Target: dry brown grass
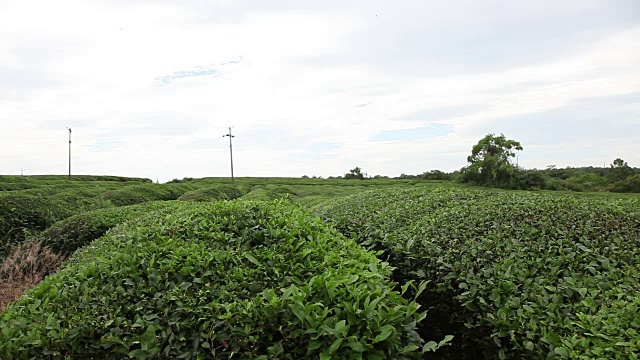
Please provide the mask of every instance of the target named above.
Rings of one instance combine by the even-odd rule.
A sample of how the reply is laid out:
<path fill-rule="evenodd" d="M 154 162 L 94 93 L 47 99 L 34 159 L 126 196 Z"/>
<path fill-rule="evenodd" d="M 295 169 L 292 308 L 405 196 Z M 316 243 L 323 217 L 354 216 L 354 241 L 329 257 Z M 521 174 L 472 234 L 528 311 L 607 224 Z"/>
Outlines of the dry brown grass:
<path fill-rule="evenodd" d="M 0 265 L 0 312 L 4 311 L 7 305 L 17 299 L 27 290 L 37 285 L 47 275 L 52 273 L 61 265 L 63 258 L 56 254 L 46 247 L 42 246 L 40 242 L 32 242 L 34 243 L 20 245 L 13 248 L 8 255 Z"/>

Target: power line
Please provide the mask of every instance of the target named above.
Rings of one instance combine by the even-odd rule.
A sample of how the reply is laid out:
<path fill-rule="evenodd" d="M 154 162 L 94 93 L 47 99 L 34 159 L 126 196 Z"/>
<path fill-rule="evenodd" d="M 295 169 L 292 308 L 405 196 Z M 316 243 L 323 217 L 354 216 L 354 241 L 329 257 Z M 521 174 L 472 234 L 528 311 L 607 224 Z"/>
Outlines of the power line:
<path fill-rule="evenodd" d="M 230 151 L 231 169 L 231 174 L 232 182 L 234 182 L 233 162 L 232 142 L 232 140 L 233 136 L 234 137 L 231 132 L 231 127 L 229 127 L 229 133 L 225 135 L 222 136 L 225 137 L 229 137 L 230 146 L 229 144 Z"/>

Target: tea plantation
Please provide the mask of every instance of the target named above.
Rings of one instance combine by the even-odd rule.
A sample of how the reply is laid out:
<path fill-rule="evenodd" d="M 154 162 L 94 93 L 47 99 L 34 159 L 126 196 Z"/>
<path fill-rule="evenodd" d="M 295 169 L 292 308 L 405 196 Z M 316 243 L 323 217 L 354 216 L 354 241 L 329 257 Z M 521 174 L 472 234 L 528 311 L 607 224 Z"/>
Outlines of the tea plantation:
<path fill-rule="evenodd" d="M 241 178 L 232 183 L 226 179 L 185 179 L 157 185 L 146 179 L 111 177 L 13 177 L 0 176 L 0 286 L 3 272 L 12 266 L 22 271 L 17 256 L 6 257 L 15 263 L 1 263 L 5 256 L 35 242 L 65 261 L 58 270 L 40 274 L 44 279 L 0 313 L 0 359 L 96 358 L 105 359 L 207 359 L 211 358 L 266 359 L 637 359 L 640 355 L 640 197 L 574 196 L 528 192 L 489 191 L 425 181 Z"/>
<path fill-rule="evenodd" d="M 228 202 L 199 205 L 178 204 L 166 215 L 151 215 L 119 227 L 74 255 L 63 268 L 9 307 L 0 318 L 1 335 L 0 352 L 4 359 L 56 356 L 120 358 L 124 355 L 135 358 L 150 358 L 159 355 L 171 358 L 307 358 L 419 358 L 421 341 L 414 328 L 423 315 L 416 304 L 403 298 L 389 281 L 390 268 L 369 252 L 304 212 L 283 203 Z"/>
<path fill-rule="evenodd" d="M 365 246 L 383 252 L 382 257 L 398 268 L 393 276 L 397 282 L 427 280 L 431 283 L 418 301 L 430 310 L 422 332 L 428 334 L 452 333 L 456 336 L 451 351 L 462 350 L 456 357 L 476 358 L 480 352 L 487 358 L 637 359 L 640 354 L 640 204 L 638 200 L 612 200 L 551 196 L 527 193 L 456 190 L 393 189 L 358 194 L 316 208 L 316 212 L 341 231 Z"/>

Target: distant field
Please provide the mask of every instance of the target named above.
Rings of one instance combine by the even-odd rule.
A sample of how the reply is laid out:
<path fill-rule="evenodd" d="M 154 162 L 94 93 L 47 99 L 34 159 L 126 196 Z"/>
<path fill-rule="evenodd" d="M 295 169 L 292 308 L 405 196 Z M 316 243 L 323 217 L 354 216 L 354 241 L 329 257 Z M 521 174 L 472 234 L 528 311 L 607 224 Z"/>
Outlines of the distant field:
<path fill-rule="evenodd" d="M 474 187 L 440 181 L 377 179 L 235 178 L 184 179 L 156 185 L 148 179 L 90 176 L 0 176 L 0 312 L 0 343 L 0 358 L 127 356 L 134 358 L 227 358 L 232 350 L 243 358 L 400 359 L 436 358 L 579 359 L 635 359 L 640 353 L 640 264 L 640 194 L 512 191 Z M 36 286 L 15 302 L 23 290 Z"/>

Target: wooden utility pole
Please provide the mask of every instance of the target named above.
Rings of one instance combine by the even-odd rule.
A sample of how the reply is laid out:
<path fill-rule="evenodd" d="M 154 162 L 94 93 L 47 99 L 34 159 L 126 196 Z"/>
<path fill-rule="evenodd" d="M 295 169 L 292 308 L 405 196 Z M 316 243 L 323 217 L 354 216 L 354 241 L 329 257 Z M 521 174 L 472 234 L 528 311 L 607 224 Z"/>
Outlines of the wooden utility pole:
<path fill-rule="evenodd" d="M 234 176 L 233 161 L 232 142 L 232 138 L 234 137 L 231 132 L 231 127 L 229 127 L 229 133 L 222 136 L 225 137 L 229 137 L 230 146 L 229 144 L 230 149 L 230 153 L 231 169 L 231 174 L 232 182 L 234 182 Z"/>
<path fill-rule="evenodd" d="M 69 132 L 69 142 L 68 161 L 68 177 L 70 181 L 71 179 L 71 139 L 71 135 L 72 131 L 71 128 L 67 127 L 67 128 Z"/>

